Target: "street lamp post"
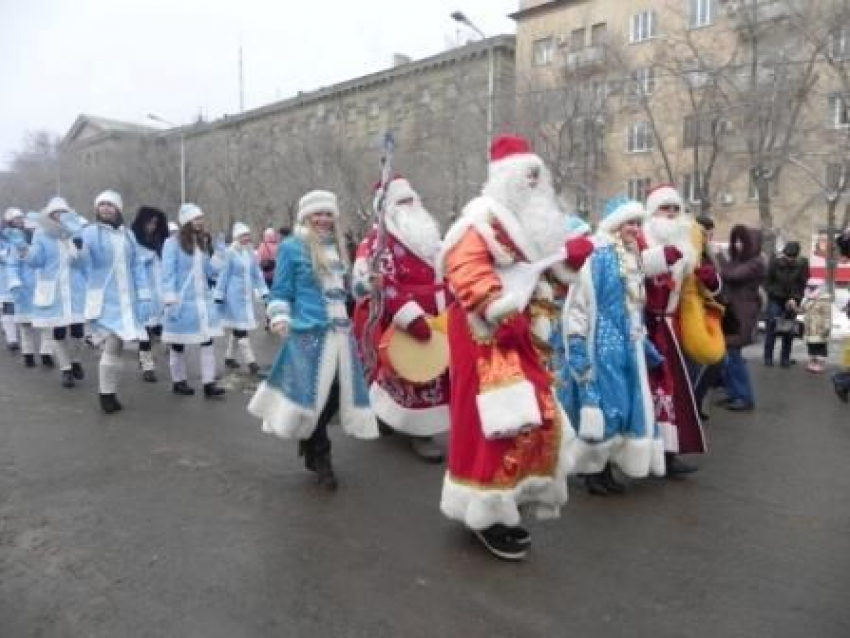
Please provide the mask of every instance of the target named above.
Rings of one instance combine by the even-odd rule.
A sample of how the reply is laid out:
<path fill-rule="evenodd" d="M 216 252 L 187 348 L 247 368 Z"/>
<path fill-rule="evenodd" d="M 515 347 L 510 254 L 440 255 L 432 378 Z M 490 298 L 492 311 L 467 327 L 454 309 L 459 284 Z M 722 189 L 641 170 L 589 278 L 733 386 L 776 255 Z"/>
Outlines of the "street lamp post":
<path fill-rule="evenodd" d="M 185 133 L 180 129 L 179 141 L 180 147 L 180 177 L 181 199 L 181 204 L 186 202 L 186 179 L 185 170 L 186 166 L 185 159 Z M 154 114 L 148 114 L 147 118 L 175 128 L 182 128 L 177 125 Z"/>
<path fill-rule="evenodd" d="M 495 59 L 493 43 L 490 42 L 488 48 L 488 88 L 487 111 L 487 153 L 489 157 L 489 149 L 494 133 L 495 90 Z M 476 32 L 483 40 L 487 39 L 486 34 L 476 25 L 461 11 L 456 11 L 450 14 L 452 19 L 466 26 Z"/>

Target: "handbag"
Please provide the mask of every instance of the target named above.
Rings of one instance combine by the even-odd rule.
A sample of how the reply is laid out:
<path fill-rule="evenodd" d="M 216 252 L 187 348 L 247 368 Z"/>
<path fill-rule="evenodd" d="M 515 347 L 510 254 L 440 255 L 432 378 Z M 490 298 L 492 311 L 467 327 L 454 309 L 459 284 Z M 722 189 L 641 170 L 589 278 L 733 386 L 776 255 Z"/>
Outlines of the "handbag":
<path fill-rule="evenodd" d="M 801 337 L 803 333 L 803 322 L 797 321 L 796 317 L 788 317 L 784 316 L 777 319 L 776 321 L 775 334 L 788 335 L 795 337 Z"/>

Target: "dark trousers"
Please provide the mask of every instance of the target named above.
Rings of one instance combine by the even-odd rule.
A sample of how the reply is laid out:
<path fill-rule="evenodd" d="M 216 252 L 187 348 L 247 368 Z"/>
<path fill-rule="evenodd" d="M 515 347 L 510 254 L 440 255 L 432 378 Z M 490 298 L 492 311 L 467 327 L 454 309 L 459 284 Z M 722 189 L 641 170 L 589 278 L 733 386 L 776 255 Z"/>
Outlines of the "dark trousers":
<path fill-rule="evenodd" d="M 785 314 L 785 309 L 778 302 L 771 300 L 768 305 L 765 330 L 764 357 L 765 362 L 772 363 L 774 359 L 775 342 L 778 336 L 781 340 L 780 359 L 781 363 L 787 365 L 790 361 L 794 335 L 792 334 L 783 334 L 777 335 L 776 330 L 777 321 Z"/>
<path fill-rule="evenodd" d="M 306 455 L 315 457 L 325 454 L 329 454 L 331 449 L 331 442 L 327 431 L 329 423 L 338 412 L 340 407 L 340 390 L 338 377 L 336 377 L 333 382 L 327 399 L 322 409 L 315 429 L 313 433 L 307 440 L 303 442 L 303 450 Z"/>

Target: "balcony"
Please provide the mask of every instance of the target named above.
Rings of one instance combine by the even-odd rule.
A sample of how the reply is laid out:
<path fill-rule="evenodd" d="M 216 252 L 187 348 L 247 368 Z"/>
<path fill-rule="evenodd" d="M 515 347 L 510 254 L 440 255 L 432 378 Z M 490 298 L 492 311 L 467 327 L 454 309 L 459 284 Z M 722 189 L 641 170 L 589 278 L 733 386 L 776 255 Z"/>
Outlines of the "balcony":
<path fill-rule="evenodd" d="M 606 56 L 604 47 L 600 45 L 593 45 L 579 50 L 567 52 L 565 62 L 566 69 L 571 72 L 591 72 L 605 66 Z"/>

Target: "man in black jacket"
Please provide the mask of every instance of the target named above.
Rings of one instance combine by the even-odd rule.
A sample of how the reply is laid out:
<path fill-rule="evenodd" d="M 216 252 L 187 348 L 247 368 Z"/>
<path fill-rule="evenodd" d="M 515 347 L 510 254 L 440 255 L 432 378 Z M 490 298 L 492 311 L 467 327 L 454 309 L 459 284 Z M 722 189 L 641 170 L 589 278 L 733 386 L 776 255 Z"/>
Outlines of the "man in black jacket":
<path fill-rule="evenodd" d="M 809 276 L 809 264 L 806 258 L 800 256 L 800 242 L 792 241 L 785 245 L 780 255 L 772 257 L 769 262 L 765 287 L 768 298 L 764 355 L 764 364 L 773 367 L 775 343 L 777 335 L 781 338 L 780 364 L 784 369 L 795 363 L 791 358 L 792 343 L 795 335 L 793 330 L 776 331 L 779 324 L 794 320 L 799 310 L 799 305 L 804 295 L 806 283 Z"/>

